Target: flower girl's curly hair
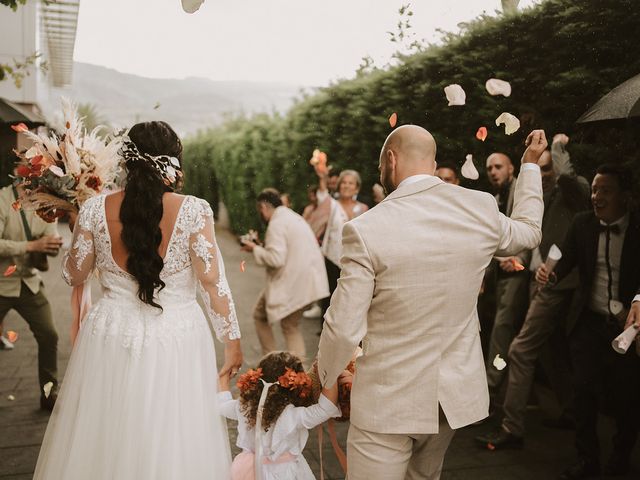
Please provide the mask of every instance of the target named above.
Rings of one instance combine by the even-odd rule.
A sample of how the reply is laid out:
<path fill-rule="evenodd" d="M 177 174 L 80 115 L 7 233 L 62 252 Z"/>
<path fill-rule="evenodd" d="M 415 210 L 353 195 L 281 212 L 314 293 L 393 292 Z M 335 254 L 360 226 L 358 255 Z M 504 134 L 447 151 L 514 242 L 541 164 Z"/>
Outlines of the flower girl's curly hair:
<path fill-rule="evenodd" d="M 292 404 L 297 407 L 310 405 L 313 401 L 311 393 L 311 379 L 305 372 L 301 360 L 296 356 L 288 352 L 273 352 L 262 358 L 255 370 L 250 370 L 239 378 L 237 385 L 240 391 L 240 407 L 242 412 L 247 419 L 250 427 L 254 427 L 256 423 L 258 405 L 264 385 L 261 379 L 269 383 L 277 383 L 269 389 L 263 409 L 262 426 L 266 432 L 275 423 L 287 405 Z"/>

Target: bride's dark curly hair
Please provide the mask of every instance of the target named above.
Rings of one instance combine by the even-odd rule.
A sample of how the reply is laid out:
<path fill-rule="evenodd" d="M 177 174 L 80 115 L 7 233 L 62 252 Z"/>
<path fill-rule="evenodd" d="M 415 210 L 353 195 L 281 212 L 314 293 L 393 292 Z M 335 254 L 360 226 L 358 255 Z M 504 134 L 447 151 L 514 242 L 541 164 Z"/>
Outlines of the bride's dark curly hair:
<path fill-rule="evenodd" d="M 138 297 L 146 304 L 162 309 L 154 300 L 155 291 L 164 289 L 165 285 L 159 275 L 165 263 L 157 251 L 162 239 L 160 224 L 163 213 L 163 193 L 173 190 L 166 186 L 161 175 L 148 161 L 128 161 L 126 165 L 127 173 L 125 192 L 120 212 L 122 227 L 121 238 L 128 251 L 127 270 L 138 282 Z M 153 156 L 166 155 L 175 157 L 182 163 L 182 144 L 177 134 L 166 122 L 153 121 L 135 124 L 129 131 L 128 135 L 139 151 Z"/>
<path fill-rule="evenodd" d="M 278 385 L 274 385 L 270 389 L 263 407 L 262 428 L 266 431 L 275 423 L 287 405 L 292 404 L 296 406 L 309 406 L 314 402 L 310 395 L 302 399 L 296 391 L 284 388 Z M 279 377 L 285 373 L 287 367 L 297 372 L 304 372 L 302 361 L 296 356 L 288 352 L 272 352 L 261 359 L 257 367 L 262 369 L 262 379 L 269 383 L 277 382 Z M 258 381 L 255 386 L 240 393 L 240 408 L 243 414 L 247 419 L 250 427 L 254 427 L 256 423 L 258 403 L 264 386 L 262 382 Z"/>

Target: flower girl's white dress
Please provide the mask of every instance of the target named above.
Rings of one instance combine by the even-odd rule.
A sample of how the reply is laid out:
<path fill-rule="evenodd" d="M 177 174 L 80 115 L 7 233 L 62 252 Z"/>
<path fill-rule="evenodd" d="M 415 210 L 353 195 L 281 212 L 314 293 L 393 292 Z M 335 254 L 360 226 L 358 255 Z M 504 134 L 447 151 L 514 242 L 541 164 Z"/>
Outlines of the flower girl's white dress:
<path fill-rule="evenodd" d="M 161 278 L 167 285 L 157 296 L 163 311 L 140 302 L 137 296 L 138 285 L 134 278 L 119 267 L 113 258 L 105 211 L 105 196 L 87 200 L 81 209 L 70 251 L 64 258 L 63 274 L 68 283 L 74 285 L 84 282 L 93 270 L 97 270 L 104 295 L 91 309 L 81 327 L 55 408 L 50 419 L 38 461 L 34 478 L 48 480 L 197 480 L 228 479 L 230 462 L 229 444 L 217 396 L 217 370 L 213 338 L 206 318 L 196 299 L 199 290 L 218 338 L 239 338 L 240 334 L 230 291 L 225 277 L 222 259 L 215 240 L 212 212 L 207 202 L 188 195 L 183 201 L 168 246 Z"/>
<path fill-rule="evenodd" d="M 318 403 L 308 407 L 296 407 L 292 405 L 287 405 L 273 425 L 260 436 L 262 447 L 262 470 L 263 480 L 316 480 L 302 453 L 308 439 L 309 430 L 323 423 L 331 418 L 341 416 L 341 410 L 321 393 Z M 221 405 L 221 413 L 227 418 L 238 421 L 238 433 L 236 445 L 246 452 L 256 453 L 256 441 L 255 428 L 249 426 L 247 419 L 242 413 L 239 401 L 233 399 L 230 392 L 225 391 L 218 394 Z"/>

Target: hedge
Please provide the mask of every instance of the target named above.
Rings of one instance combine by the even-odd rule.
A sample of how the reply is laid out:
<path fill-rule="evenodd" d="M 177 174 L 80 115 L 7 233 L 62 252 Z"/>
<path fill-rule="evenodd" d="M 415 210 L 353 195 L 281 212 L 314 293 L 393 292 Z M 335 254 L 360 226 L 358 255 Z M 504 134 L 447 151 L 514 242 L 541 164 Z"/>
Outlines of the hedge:
<path fill-rule="evenodd" d="M 640 11 L 631 0 L 600 0 L 596 2 L 576 2 L 572 0 L 548 0 L 519 14 L 494 17 L 483 16 L 469 23 L 461 34 L 447 34 L 442 45 L 431 46 L 423 52 L 410 57 L 400 66 L 337 82 L 297 101 L 286 115 L 264 114 L 229 119 L 221 125 L 186 140 L 185 162 L 188 192 L 216 201 L 218 192 L 229 211 L 232 229 L 238 232 L 257 226 L 254 199 L 262 188 L 271 186 L 290 193 L 297 208 L 304 206 L 307 186 L 315 181 L 308 159 L 315 147 L 327 152 L 330 164 L 338 168 L 356 168 L 363 176 L 365 196 L 378 178 L 377 166 L 380 146 L 391 130 L 387 118 L 396 111 L 401 124 L 418 124 L 430 130 L 438 142 L 438 160 L 463 164 L 466 153 L 473 153 L 479 171 L 489 153 L 502 150 L 516 160 L 520 157 L 525 136 L 533 128 L 543 128 L 550 134 L 563 131 L 571 136 L 570 149 L 579 172 L 590 177 L 596 165 L 605 161 L 638 162 L 640 129 L 637 122 L 606 122 L 584 127 L 575 124 L 576 119 L 610 89 L 640 72 L 640 44 L 635 33 L 640 30 Z M 466 106 L 448 107 L 442 88 L 451 83 L 459 83 L 467 93 Z M 490 97 L 483 84 L 492 77 L 509 80 L 514 92 L 510 97 Z M 522 128 L 509 137 L 494 120 L 504 110 L 521 118 Z M 489 136 L 484 144 L 474 138 L 479 126 L 488 127 Z M 480 181 L 466 184 L 472 188 L 486 188 L 486 178 L 483 172 Z"/>

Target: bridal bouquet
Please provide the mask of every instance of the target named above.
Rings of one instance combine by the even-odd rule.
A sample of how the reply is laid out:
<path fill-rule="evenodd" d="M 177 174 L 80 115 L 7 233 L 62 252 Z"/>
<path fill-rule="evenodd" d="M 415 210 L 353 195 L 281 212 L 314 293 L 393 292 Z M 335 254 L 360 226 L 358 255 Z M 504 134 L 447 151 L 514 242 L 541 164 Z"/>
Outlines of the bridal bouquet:
<path fill-rule="evenodd" d="M 76 105 L 67 99 L 62 99 L 64 122 L 64 128 L 61 134 L 35 134 L 20 124 L 12 127 L 15 131 L 23 132 L 34 144 L 28 150 L 15 152 L 19 159 L 15 172 L 14 184 L 21 187 L 19 200 L 14 206 L 17 210 L 21 207 L 35 210 L 38 215 L 47 222 L 51 222 L 69 212 L 77 212 L 84 201 L 100 193 L 105 187 L 113 186 L 119 171 L 119 157 L 118 152 L 122 143 L 120 137 L 110 137 L 104 138 L 99 135 L 101 126 L 88 133 L 78 115 Z"/>

